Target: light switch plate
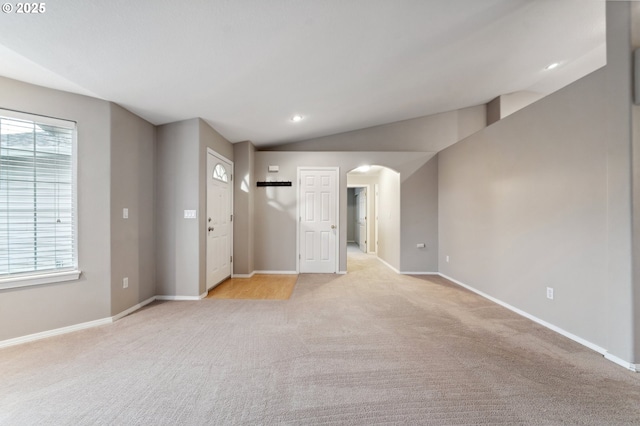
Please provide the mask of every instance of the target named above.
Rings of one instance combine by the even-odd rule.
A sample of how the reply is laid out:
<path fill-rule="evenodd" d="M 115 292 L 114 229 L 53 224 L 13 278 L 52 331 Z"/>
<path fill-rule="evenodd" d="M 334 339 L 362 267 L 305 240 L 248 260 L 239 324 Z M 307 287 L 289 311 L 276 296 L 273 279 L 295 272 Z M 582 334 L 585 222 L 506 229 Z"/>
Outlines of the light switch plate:
<path fill-rule="evenodd" d="M 123 219 L 128 219 L 129 215 L 128 208 L 123 208 Z"/>
<path fill-rule="evenodd" d="M 187 219 L 196 219 L 197 217 L 196 210 L 184 210 L 184 218 Z"/>

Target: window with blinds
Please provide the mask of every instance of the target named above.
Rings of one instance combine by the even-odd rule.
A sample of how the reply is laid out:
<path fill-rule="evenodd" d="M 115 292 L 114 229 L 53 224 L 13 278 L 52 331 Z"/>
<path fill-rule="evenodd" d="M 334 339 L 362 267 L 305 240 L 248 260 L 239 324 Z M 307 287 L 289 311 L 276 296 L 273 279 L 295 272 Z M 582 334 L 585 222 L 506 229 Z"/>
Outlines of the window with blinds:
<path fill-rule="evenodd" d="M 73 122 L 0 110 L 0 282 L 43 274 L 77 270 L 75 188 L 75 150 L 76 128 Z"/>

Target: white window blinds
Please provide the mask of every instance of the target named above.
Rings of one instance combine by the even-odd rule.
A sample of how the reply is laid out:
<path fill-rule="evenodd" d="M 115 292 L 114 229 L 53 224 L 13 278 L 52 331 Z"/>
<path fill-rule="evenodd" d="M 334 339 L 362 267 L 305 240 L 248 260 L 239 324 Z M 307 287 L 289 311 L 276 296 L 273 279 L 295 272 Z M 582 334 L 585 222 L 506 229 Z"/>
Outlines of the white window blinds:
<path fill-rule="evenodd" d="M 72 270 L 77 269 L 75 197 L 75 123 L 66 121 L 0 110 L 0 278 Z"/>

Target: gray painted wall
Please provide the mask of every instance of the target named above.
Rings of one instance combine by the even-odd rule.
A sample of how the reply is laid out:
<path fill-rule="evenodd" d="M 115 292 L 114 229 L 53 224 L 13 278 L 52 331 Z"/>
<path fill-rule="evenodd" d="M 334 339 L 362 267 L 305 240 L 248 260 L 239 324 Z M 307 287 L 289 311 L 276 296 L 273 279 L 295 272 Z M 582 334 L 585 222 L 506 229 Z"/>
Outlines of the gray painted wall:
<path fill-rule="evenodd" d="M 633 298 L 632 227 L 631 223 L 632 203 L 631 171 L 632 113 L 632 51 L 631 6 L 630 2 L 607 2 L 606 10 L 607 20 L 607 65 L 604 69 L 605 73 L 605 93 L 604 100 L 607 125 L 606 143 L 607 189 L 607 222 L 608 238 L 607 242 L 608 266 L 607 270 L 608 292 L 608 347 L 610 352 L 625 360 L 637 358 L 634 354 L 633 333 Z"/>
<path fill-rule="evenodd" d="M 346 173 L 362 164 L 375 164 L 389 167 L 401 173 L 401 181 L 407 178 L 424 166 L 434 155 L 430 153 L 414 152 L 294 152 L 260 151 L 255 153 L 256 165 L 256 180 L 276 179 L 292 181 L 293 187 L 277 187 L 257 188 L 255 195 L 255 270 L 296 271 L 296 232 L 297 226 L 296 217 L 298 184 L 297 183 L 297 166 L 336 166 L 340 168 L 339 185 L 340 189 L 339 200 L 340 206 L 339 243 L 342 248 L 339 254 L 339 270 L 346 271 L 346 211 L 347 184 Z M 280 172 L 276 174 L 266 172 L 268 165 L 280 165 Z M 420 271 L 425 266 L 420 264 L 406 265 L 413 271 Z M 391 259 L 395 264 L 399 267 L 399 260 Z"/>
<path fill-rule="evenodd" d="M 630 360 L 631 321 L 628 315 L 631 292 L 629 272 L 630 249 L 629 244 L 629 141 L 624 134 L 626 126 L 611 128 L 618 114 L 607 101 L 611 88 L 611 73 L 617 70 L 608 66 L 504 119 L 439 153 L 439 221 L 440 271 L 445 274 L 608 350 L 623 359 Z M 545 287 L 553 287 L 556 293 L 553 301 L 546 299 Z"/>
<path fill-rule="evenodd" d="M 156 205 L 158 234 L 157 239 L 157 291 L 159 295 L 197 297 L 206 292 L 206 172 L 207 148 L 210 148 L 233 162 L 233 146 L 201 119 L 197 118 L 165 125 L 157 127 L 156 188 Z M 197 210 L 197 219 L 184 219 L 184 210 Z"/>
<path fill-rule="evenodd" d="M 199 202 L 200 186 L 199 153 L 200 149 L 199 130 L 199 119 L 193 119 L 164 125 L 157 127 L 156 184 L 156 208 L 157 244 L 156 259 L 157 295 L 196 297 L 200 295 L 200 269 L 199 265 L 200 253 L 199 230 L 200 220 L 203 216 Z M 198 219 L 184 219 L 184 210 L 198 210 Z"/>
<path fill-rule="evenodd" d="M 154 200 L 155 176 L 155 126 L 115 104 L 111 104 L 111 162 L 112 166 L 111 181 L 111 314 L 115 315 L 155 296 L 155 223 Z M 123 288 L 122 281 L 123 277 L 128 277 L 129 285 L 127 289 Z M 128 219 L 123 218 L 123 208 L 128 208 Z"/>
<path fill-rule="evenodd" d="M 111 315 L 110 276 L 110 180 L 111 172 L 110 149 L 111 124 L 109 102 L 40 87 L 0 77 L 0 107 L 25 112 L 56 117 L 76 121 L 78 125 L 78 261 L 82 274 L 79 280 L 60 283 L 0 291 L 0 340 L 8 339 L 108 317 Z"/>
<path fill-rule="evenodd" d="M 632 178 L 633 198 L 633 222 L 632 226 L 633 232 L 633 278 L 634 286 L 633 290 L 634 298 L 633 314 L 634 334 L 635 345 L 634 349 L 635 355 L 634 359 L 637 364 L 640 359 L 640 256 L 638 255 L 640 248 L 640 106 L 636 105 L 632 105 L 632 164 L 633 174 Z M 640 3 L 634 1 L 631 5 L 632 27 L 632 46 L 635 50 L 640 47 L 640 9 Z"/>
<path fill-rule="evenodd" d="M 486 126 L 486 109 L 484 105 L 480 105 L 455 111 L 447 112 L 359 130 L 293 143 L 283 144 L 269 148 L 270 150 L 285 151 L 418 151 L 437 152 L 472 134 Z"/>
<path fill-rule="evenodd" d="M 254 231 L 253 222 L 253 200 L 256 189 L 254 175 L 255 148 L 252 143 L 247 141 L 233 144 L 235 162 L 234 197 L 234 221 L 233 274 L 250 274 L 254 271 L 253 238 Z"/>
<path fill-rule="evenodd" d="M 438 272 L 438 160 L 436 156 L 410 176 L 405 179 L 402 185 L 401 202 L 401 252 L 400 269 L 403 273 L 412 272 Z M 426 248 L 417 248 L 418 243 L 424 243 Z M 412 269 L 419 265 L 421 269 Z"/>

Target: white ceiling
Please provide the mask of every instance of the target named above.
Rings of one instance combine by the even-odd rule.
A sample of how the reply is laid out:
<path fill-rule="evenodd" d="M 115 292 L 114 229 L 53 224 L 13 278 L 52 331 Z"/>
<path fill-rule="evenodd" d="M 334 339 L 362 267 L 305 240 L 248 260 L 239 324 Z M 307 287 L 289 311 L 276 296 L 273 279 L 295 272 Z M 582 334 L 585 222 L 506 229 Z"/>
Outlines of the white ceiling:
<path fill-rule="evenodd" d="M 499 95 L 524 90 L 548 94 L 605 64 L 605 0 L 241 0 L 139 1 L 59 0 L 46 3 L 47 11 L 40 15 L 1 14 L 0 19 L 0 75 L 41 85 L 114 101 L 156 125 L 200 116 L 232 142 L 250 140 L 259 146 L 307 139 L 482 104 Z M 552 61 L 562 64 L 552 72 L 543 70 Z M 289 120 L 296 113 L 305 117 L 296 124 Z"/>

